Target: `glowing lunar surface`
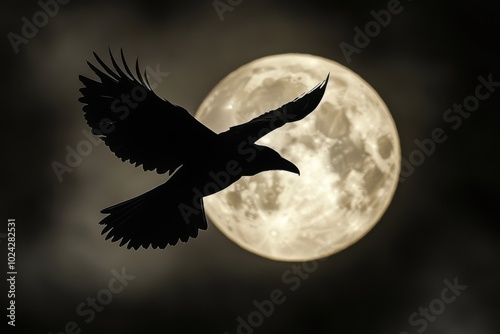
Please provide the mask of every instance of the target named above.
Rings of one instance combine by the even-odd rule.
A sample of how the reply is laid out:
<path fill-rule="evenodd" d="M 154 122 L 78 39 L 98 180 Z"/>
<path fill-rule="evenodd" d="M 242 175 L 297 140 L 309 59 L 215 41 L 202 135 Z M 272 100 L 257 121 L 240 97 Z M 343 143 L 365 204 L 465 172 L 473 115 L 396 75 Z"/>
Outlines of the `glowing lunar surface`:
<path fill-rule="evenodd" d="M 328 86 L 321 103 L 311 114 L 302 120 L 277 129 L 257 142 L 273 148 L 285 158 L 297 165 L 301 172 L 300 176 L 285 171 L 267 171 L 251 177 L 244 177 L 227 189 L 205 198 L 205 206 L 208 217 L 226 236 L 245 249 L 267 258 L 284 261 L 304 261 L 326 257 L 351 245 L 364 236 L 379 220 L 387 208 L 396 189 L 400 167 L 400 146 L 396 127 L 387 107 L 375 90 L 355 73 L 332 60 L 305 54 L 284 54 L 261 58 L 241 67 L 227 76 L 213 89 L 200 106 L 195 117 L 217 133 L 227 130 L 231 126 L 246 122 L 262 113 L 276 108 L 309 90 L 330 75 Z"/>

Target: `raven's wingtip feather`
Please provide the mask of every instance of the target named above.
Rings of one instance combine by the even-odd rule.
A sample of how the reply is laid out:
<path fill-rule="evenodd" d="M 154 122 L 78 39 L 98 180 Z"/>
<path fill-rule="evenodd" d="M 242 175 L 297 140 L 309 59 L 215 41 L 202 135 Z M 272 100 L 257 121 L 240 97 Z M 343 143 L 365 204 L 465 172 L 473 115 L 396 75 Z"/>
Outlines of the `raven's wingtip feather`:
<path fill-rule="evenodd" d="M 325 79 L 321 82 L 314 88 L 313 87 L 313 91 L 318 89 L 318 90 L 322 92 L 321 96 L 322 95 L 326 89 L 329 79 L 330 74 L 329 71 Z"/>
<path fill-rule="evenodd" d="M 322 85 L 325 89 L 327 85 L 329 80 L 330 72 L 329 71 L 326 78 L 322 83 Z"/>

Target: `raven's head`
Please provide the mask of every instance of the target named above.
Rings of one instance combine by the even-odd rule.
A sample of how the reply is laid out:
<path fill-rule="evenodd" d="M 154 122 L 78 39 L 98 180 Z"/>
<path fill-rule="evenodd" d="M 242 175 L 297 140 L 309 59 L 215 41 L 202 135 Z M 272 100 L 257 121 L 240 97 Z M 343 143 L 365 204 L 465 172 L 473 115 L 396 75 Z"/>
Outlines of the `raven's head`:
<path fill-rule="evenodd" d="M 256 148 L 256 153 L 254 157 L 245 168 L 245 175 L 254 175 L 261 172 L 265 171 L 274 170 L 279 170 L 288 171 L 300 175 L 300 172 L 296 165 L 284 158 L 276 151 L 268 147 L 254 144 Z"/>

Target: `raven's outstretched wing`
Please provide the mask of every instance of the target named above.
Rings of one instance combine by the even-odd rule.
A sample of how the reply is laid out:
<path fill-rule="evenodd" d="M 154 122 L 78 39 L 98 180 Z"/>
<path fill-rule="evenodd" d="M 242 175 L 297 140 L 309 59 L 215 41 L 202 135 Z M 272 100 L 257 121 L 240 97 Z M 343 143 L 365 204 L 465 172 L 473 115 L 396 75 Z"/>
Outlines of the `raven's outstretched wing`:
<path fill-rule="evenodd" d="M 108 215 L 99 223 L 105 226 L 101 234 L 107 234 L 105 238 L 114 241 L 120 240 L 120 246 L 127 244 L 127 248 L 137 249 L 141 247 L 164 248 L 168 245 L 176 245 L 179 241 L 186 242 L 191 238 L 196 238 L 200 229 L 207 230 L 207 222 L 203 206 L 203 197 L 194 197 L 191 189 L 184 187 L 185 180 L 191 176 L 181 168 L 165 183 L 141 195 L 100 211 Z M 188 209 L 183 211 L 180 207 Z"/>
<path fill-rule="evenodd" d="M 155 170 L 159 173 L 172 172 L 187 160 L 189 156 L 218 139 L 217 135 L 194 118 L 188 111 L 157 96 L 152 90 L 145 71 L 143 77 L 140 72 L 138 61 L 136 63 L 136 78 L 127 65 L 122 51 L 121 56 L 124 69 L 120 68 L 110 50 L 110 55 L 114 70 L 109 67 L 94 53 L 96 59 L 103 69 L 102 71 L 88 61 L 87 63 L 99 78 L 101 82 L 94 81 L 84 76 L 79 77 L 85 87 L 79 90 L 84 95 L 78 100 L 86 104 L 83 108 L 88 125 L 92 128 L 93 133 L 100 136 L 115 155 L 124 161 L 128 160 L 137 166 L 143 165 L 144 170 Z"/>
<path fill-rule="evenodd" d="M 294 122 L 302 119 L 313 111 L 319 104 L 325 92 L 329 77 L 329 73 L 325 80 L 320 83 L 308 92 L 302 95 L 274 110 L 265 113 L 243 124 L 237 125 L 232 127 L 227 131 L 220 134 L 221 138 L 230 138 L 239 142 L 245 141 L 249 143 L 253 143 L 265 135 L 289 122 Z"/>

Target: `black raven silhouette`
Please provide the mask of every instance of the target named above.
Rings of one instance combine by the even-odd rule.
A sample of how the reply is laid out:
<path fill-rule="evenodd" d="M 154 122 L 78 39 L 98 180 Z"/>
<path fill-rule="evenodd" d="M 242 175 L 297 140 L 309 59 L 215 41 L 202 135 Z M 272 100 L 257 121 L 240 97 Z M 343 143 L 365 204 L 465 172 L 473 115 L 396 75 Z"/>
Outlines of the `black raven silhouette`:
<path fill-rule="evenodd" d="M 87 62 L 100 81 L 94 81 L 80 74 L 79 79 L 86 86 L 80 89 L 85 119 L 95 135 L 99 136 L 116 156 L 137 166 L 142 165 L 145 171 L 155 170 L 160 174 L 169 171 L 171 177 L 163 184 L 137 197 L 104 209 L 100 212 L 108 215 L 99 223 L 105 225 L 102 234 L 116 242 L 121 239 L 120 246 L 127 244 L 127 248 L 161 248 L 197 237 L 199 229 L 207 229 L 207 222 L 203 206 L 203 198 L 227 187 L 243 176 L 251 176 L 264 171 L 281 170 L 299 174 L 299 169 L 271 148 L 255 144 L 258 139 L 284 124 L 301 120 L 316 108 L 324 95 L 329 76 L 310 91 L 276 109 L 263 114 L 243 124 L 234 126 L 227 131 L 217 134 L 198 121 L 185 109 L 157 96 L 149 83 L 146 72 L 142 76 L 137 58 L 134 75 L 127 64 L 122 49 L 121 53 L 122 67 L 118 65 L 110 50 L 110 57 L 114 71 L 93 53 L 102 70 Z"/>

